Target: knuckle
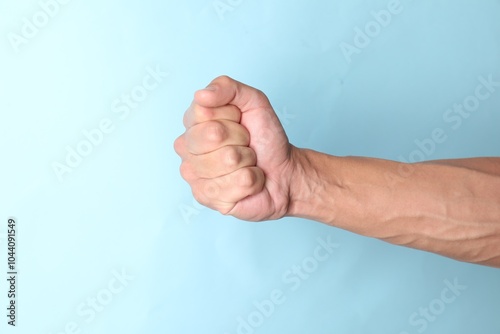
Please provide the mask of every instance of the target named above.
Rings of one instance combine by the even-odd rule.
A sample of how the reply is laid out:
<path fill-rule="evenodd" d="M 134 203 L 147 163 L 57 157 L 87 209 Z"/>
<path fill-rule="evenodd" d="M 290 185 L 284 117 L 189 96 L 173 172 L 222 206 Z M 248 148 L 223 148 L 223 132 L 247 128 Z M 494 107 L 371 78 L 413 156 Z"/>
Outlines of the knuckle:
<path fill-rule="evenodd" d="M 191 166 L 190 166 L 188 162 L 182 162 L 179 169 L 180 171 L 180 173 L 184 180 L 188 181 L 191 180 L 192 172 Z"/>
<path fill-rule="evenodd" d="M 179 136 L 174 142 L 174 149 L 177 154 L 180 155 L 183 150 L 183 136 Z"/>
<path fill-rule="evenodd" d="M 206 123 L 205 132 L 205 136 L 208 141 L 215 143 L 222 143 L 227 137 L 227 132 L 225 127 L 221 122 L 217 121 L 210 121 Z"/>
<path fill-rule="evenodd" d="M 228 113 L 233 117 L 231 117 L 235 122 L 240 123 L 242 114 L 240 109 L 237 106 L 233 105 L 229 105 L 227 106 L 226 106 Z"/>
<path fill-rule="evenodd" d="M 203 193 L 204 197 L 212 201 L 218 198 L 220 193 L 220 188 L 218 184 L 217 186 L 217 183 L 208 181 L 210 182 L 205 182 L 203 188 Z"/>
<path fill-rule="evenodd" d="M 218 196 L 219 192 L 219 189 L 216 183 L 210 180 L 200 180 L 193 182 L 192 189 L 192 193 L 195 200 L 206 207 L 213 208 L 213 207 L 217 201 Z"/>
<path fill-rule="evenodd" d="M 257 177 L 251 168 L 243 168 L 245 169 L 241 169 L 241 171 L 238 177 L 237 184 L 242 187 L 249 187 L 253 186 L 256 182 L 257 181 Z"/>
<path fill-rule="evenodd" d="M 198 188 L 199 187 L 193 187 L 192 189 L 192 193 L 195 200 L 202 205 L 207 206 L 208 206 L 208 203 L 204 201 L 204 198 Z"/>
<path fill-rule="evenodd" d="M 237 147 L 228 147 L 225 152 L 223 160 L 227 168 L 234 168 L 238 167 L 241 163 L 242 159 L 242 155 L 240 151 Z"/>
<path fill-rule="evenodd" d="M 219 83 L 224 86 L 229 84 L 233 81 L 229 76 L 225 75 L 220 75 L 222 76 L 217 77 L 215 81 L 218 83 Z"/>
<path fill-rule="evenodd" d="M 242 127 L 241 136 L 241 141 L 243 144 L 243 145 L 247 146 L 249 145 L 251 140 L 251 136 L 249 132 L 245 127 L 241 126 Z"/>
<path fill-rule="evenodd" d="M 251 164 L 251 165 L 255 165 L 257 162 L 257 155 L 253 149 L 249 148 L 246 149 L 246 153 L 249 157 L 249 160 Z"/>

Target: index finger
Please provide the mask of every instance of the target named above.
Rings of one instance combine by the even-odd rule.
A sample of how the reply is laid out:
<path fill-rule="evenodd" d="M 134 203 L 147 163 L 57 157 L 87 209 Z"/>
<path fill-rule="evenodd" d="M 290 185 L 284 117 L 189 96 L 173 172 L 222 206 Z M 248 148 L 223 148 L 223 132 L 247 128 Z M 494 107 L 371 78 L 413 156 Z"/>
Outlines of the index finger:
<path fill-rule="evenodd" d="M 239 123 L 241 119 L 241 112 L 236 106 L 232 105 L 227 105 L 216 108 L 204 107 L 194 101 L 185 113 L 183 119 L 183 123 L 186 129 L 190 128 L 197 124 L 212 120 L 227 120 Z"/>

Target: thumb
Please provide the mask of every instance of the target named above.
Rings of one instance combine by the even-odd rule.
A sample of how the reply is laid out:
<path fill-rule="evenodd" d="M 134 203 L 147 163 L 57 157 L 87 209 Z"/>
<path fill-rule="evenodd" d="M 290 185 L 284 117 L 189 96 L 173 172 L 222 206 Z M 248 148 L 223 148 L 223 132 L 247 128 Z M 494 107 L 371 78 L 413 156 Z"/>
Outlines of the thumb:
<path fill-rule="evenodd" d="M 233 79 L 227 76 L 220 76 L 215 79 L 204 89 L 200 90 L 195 93 L 195 102 L 202 106 L 209 108 L 215 108 L 227 105 L 233 105 L 240 109 L 243 112 L 258 108 L 268 108 L 270 105 L 269 101 L 265 95 L 260 91 Z"/>

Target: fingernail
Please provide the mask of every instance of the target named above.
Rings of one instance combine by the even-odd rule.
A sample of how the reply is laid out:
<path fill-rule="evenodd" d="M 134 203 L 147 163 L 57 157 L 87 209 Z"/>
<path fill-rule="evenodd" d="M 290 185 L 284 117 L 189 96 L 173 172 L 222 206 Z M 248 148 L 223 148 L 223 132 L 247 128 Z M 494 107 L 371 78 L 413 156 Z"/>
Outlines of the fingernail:
<path fill-rule="evenodd" d="M 215 86 L 210 85 L 208 86 L 203 90 L 214 91 L 216 90 L 216 86 Z"/>

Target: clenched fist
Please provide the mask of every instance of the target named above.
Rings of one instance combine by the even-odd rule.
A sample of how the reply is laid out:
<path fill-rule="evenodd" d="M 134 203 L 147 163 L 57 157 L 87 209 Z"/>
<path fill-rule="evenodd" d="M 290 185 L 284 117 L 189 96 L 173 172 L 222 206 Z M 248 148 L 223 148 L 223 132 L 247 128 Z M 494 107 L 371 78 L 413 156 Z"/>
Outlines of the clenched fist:
<path fill-rule="evenodd" d="M 185 133 L 175 140 L 174 146 L 182 161 L 180 169 L 182 177 L 190 184 L 195 199 L 202 204 L 218 211 L 244 220 L 255 221 L 278 219 L 286 215 L 290 204 L 290 186 L 294 171 L 294 151 L 297 149 L 290 144 L 281 124 L 266 96 L 260 91 L 225 76 L 221 76 L 212 81 L 208 87 L 195 93 L 194 100 L 184 115 Z"/>
<path fill-rule="evenodd" d="M 410 165 L 388 160 L 358 157 L 338 157 L 311 150 L 295 148 L 289 141 L 268 99 L 262 92 L 224 76 L 216 79 L 206 88 L 195 93 L 194 101 L 184 116 L 185 133 L 175 141 L 175 150 L 182 157 L 181 173 L 191 186 L 194 196 L 199 202 L 224 214 L 251 221 L 278 219 L 284 216 L 301 217 L 321 222 L 356 233 L 381 239 L 396 244 L 432 252 L 463 261 L 482 264 L 500 268 L 500 158 L 482 158 L 439 160 Z"/>

